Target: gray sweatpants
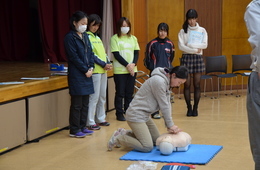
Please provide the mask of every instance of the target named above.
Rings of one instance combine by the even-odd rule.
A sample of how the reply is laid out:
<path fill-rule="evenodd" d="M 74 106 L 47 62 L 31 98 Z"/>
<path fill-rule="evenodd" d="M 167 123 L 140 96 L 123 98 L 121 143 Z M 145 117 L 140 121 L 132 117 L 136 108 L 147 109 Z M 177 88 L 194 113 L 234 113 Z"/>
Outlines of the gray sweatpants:
<path fill-rule="evenodd" d="M 249 135 L 251 150 L 255 164 L 255 170 L 260 170 L 260 79 L 258 75 L 258 73 L 253 71 L 250 76 L 249 79 L 248 83 L 247 102 L 248 121 L 249 131 Z"/>
<path fill-rule="evenodd" d="M 125 135 L 119 136 L 117 139 L 121 145 L 128 147 L 130 147 L 142 152 L 150 152 L 153 148 L 156 142 L 156 140 L 159 136 L 160 135 L 157 127 L 151 118 L 146 122 L 142 123 L 138 122 L 131 122 L 127 121 L 128 124 L 132 131 L 133 132 L 129 132 Z"/>

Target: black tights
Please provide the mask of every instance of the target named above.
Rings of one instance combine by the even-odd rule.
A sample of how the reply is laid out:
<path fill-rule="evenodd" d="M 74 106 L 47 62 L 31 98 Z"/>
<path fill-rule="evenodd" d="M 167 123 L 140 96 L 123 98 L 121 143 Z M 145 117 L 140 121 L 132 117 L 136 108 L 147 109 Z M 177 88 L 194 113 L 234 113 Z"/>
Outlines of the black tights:
<path fill-rule="evenodd" d="M 184 96 L 186 103 L 188 107 L 191 106 L 191 95 L 190 91 L 191 83 L 191 75 L 193 76 L 194 95 L 194 107 L 196 107 L 197 109 L 198 106 L 201 94 L 200 87 L 200 83 L 201 73 L 195 73 L 191 74 L 190 74 L 187 80 L 184 85 Z"/>

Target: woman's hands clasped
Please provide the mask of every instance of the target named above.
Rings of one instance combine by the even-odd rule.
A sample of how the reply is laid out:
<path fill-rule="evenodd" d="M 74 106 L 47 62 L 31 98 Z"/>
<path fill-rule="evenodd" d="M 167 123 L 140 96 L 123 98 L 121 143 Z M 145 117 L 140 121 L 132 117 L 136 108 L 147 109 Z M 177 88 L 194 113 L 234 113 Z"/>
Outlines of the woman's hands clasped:
<path fill-rule="evenodd" d="M 89 69 L 87 73 L 85 73 L 86 77 L 88 77 L 88 78 L 92 76 L 93 72 L 93 69 Z"/>
<path fill-rule="evenodd" d="M 104 70 L 108 70 L 107 71 L 112 69 L 112 64 L 106 64 L 104 68 Z"/>
<path fill-rule="evenodd" d="M 135 72 L 134 71 L 135 64 L 133 63 L 131 63 L 126 66 L 126 67 L 129 72 L 131 75 L 132 76 L 134 76 Z"/>

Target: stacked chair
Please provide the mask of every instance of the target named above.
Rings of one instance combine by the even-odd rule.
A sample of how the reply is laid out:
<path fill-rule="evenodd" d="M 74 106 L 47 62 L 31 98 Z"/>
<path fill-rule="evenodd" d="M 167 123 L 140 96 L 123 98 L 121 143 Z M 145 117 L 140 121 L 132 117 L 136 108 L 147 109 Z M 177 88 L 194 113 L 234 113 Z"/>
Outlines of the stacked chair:
<path fill-rule="evenodd" d="M 136 91 L 139 90 L 142 85 L 150 76 L 143 71 L 139 70 L 137 73 L 136 79 L 135 82 L 135 86 L 134 86 Z"/>

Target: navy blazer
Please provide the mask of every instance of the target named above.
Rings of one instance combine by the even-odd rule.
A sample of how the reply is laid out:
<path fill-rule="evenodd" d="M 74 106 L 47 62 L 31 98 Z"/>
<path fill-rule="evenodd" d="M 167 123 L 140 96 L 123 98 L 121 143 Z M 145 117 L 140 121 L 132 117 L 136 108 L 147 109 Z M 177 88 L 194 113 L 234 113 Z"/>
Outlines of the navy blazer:
<path fill-rule="evenodd" d="M 86 95 L 93 94 L 94 92 L 92 77 L 86 77 L 85 73 L 87 73 L 90 68 L 93 67 L 94 69 L 94 53 L 92 52 L 92 48 L 87 34 L 84 32 L 82 35 L 82 40 L 75 31 L 71 31 L 65 36 L 64 41 L 65 50 L 68 61 L 68 79 L 69 91 L 70 95 Z"/>

